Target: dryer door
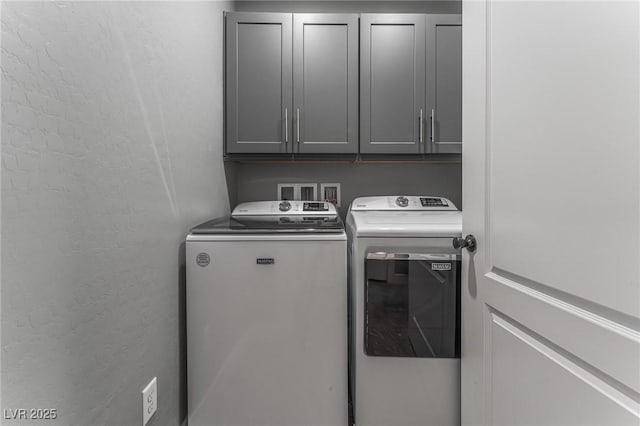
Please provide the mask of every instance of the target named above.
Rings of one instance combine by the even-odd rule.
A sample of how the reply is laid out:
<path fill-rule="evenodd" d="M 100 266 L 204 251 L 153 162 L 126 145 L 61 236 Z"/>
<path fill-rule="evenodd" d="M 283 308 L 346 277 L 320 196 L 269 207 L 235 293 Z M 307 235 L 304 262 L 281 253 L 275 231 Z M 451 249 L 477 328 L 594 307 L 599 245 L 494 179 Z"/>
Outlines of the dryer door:
<path fill-rule="evenodd" d="M 437 254 L 376 252 L 367 254 L 365 268 L 365 339 L 364 346 L 366 354 L 370 356 L 405 357 L 460 358 L 460 260 L 458 254 Z"/>

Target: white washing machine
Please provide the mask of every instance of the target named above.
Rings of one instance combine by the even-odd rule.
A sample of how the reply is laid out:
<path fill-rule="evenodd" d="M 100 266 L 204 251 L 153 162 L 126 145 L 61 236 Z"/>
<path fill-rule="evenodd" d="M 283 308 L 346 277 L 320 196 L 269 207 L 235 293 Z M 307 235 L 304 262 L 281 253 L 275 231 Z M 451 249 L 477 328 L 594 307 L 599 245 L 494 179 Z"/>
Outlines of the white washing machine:
<path fill-rule="evenodd" d="M 452 426 L 460 424 L 460 252 L 452 247 L 452 239 L 462 234 L 462 214 L 449 199 L 429 196 L 359 197 L 352 202 L 347 218 L 347 231 L 350 242 L 349 252 L 350 272 L 350 364 L 355 422 L 356 426 Z"/>
<path fill-rule="evenodd" d="M 193 228 L 186 241 L 187 285 L 186 297 L 187 307 L 188 421 L 189 426 L 346 426 L 348 421 L 347 386 L 347 282 L 346 238 L 343 223 L 332 204 L 323 202 L 246 202 L 237 206 L 230 217 L 214 220 Z"/>

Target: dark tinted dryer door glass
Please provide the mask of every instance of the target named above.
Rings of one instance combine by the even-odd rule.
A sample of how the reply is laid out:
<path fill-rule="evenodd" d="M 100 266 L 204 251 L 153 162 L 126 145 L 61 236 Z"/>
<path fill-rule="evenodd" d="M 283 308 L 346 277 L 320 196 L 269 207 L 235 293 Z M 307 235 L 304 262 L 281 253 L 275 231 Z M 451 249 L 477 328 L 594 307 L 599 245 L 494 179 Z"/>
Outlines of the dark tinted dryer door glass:
<path fill-rule="evenodd" d="M 367 257 L 365 267 L 366 282 L 365 289 L 365 353 L 370 356 L 450 358 L 459 357 L 460 325 L 459 278 L 460 263 L 458 255 L 407 254 L 393 253 L 370 253 Z"/>

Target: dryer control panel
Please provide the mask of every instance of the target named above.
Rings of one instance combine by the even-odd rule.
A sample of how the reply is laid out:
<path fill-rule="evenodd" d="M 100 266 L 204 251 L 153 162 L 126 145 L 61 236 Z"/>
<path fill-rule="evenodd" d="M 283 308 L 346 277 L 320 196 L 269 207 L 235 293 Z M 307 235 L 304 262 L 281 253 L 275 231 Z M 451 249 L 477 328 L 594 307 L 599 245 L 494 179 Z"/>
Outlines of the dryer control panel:
<path fill-rule="evenodd" d="M 449 200 L 443 197 L 429 196 L 407 196 L 402 195 L 398 196 L 362 197 L 354 199 L 351 205 L 352 211 L 449 211 L 458 211 L 457 207 Z"/>

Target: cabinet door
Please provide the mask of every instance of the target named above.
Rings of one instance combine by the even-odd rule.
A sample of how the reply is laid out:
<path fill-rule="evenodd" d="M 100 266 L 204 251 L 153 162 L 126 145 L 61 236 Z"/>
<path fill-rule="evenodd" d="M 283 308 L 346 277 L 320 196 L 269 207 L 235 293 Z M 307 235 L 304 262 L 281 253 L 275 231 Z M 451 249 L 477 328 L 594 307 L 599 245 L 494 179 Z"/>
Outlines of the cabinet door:
<path fill-rule="evenodd" d="M 427 31 L 427 111 L 430 152 L 435 153 L 462 153 L 462 28 L 460 15 L 427 15 Z"/>
<path fill-rule="evenodd" d="M 407 154 L 424 152 L 425 82 L 425 15 L 415 14 L 362 14 L 361 19 L 361 77 L 360 86 L 361 106 L 360 129 L 361 138 L 360 153 L 370 153 Z"/>
<path fill-rule="evenodd" d="M 293 34 L 294 128 L 294 152 L 307 153 L 357 153 L 358 149 L 358 16 L 353 14 L 294 14 Z"/>
<path fill-rule="evenodd" d="M 276 13 L 231 13 L 227 15 L 226 29 L 227 45 L 226 54 L 226 144 L 228 153 L 280 153 L 291 152 L 292 122 L 292 15 Z"/>

